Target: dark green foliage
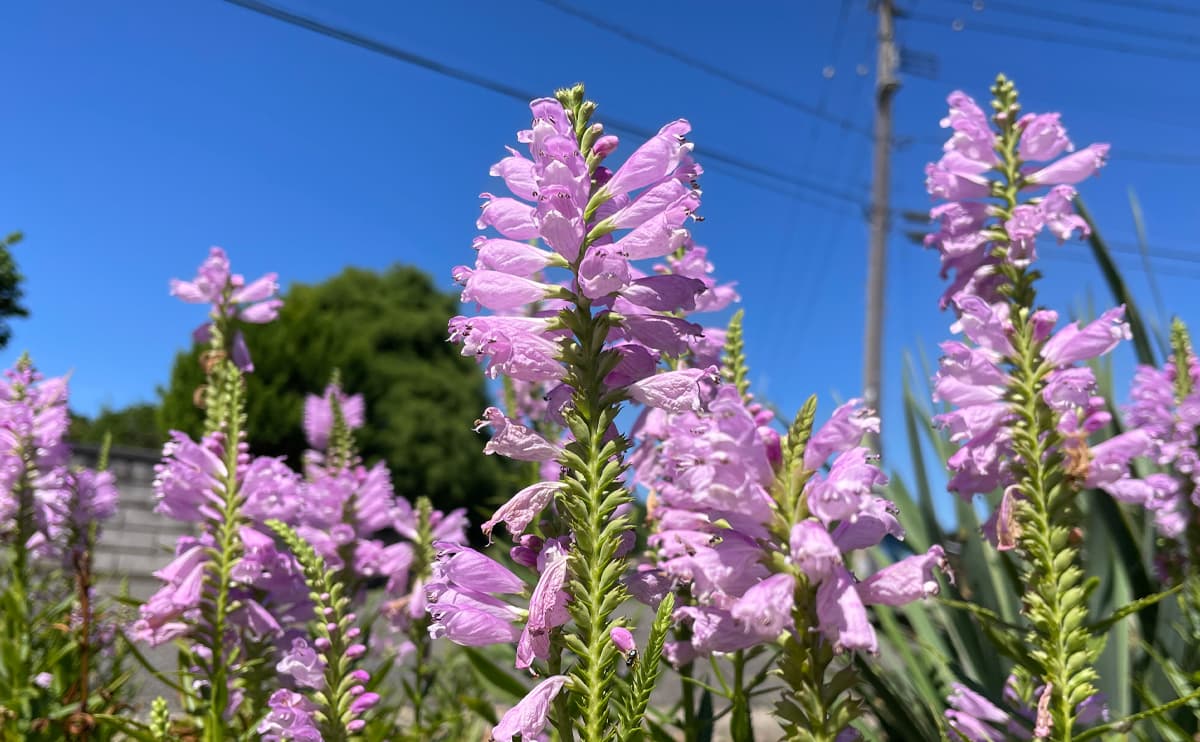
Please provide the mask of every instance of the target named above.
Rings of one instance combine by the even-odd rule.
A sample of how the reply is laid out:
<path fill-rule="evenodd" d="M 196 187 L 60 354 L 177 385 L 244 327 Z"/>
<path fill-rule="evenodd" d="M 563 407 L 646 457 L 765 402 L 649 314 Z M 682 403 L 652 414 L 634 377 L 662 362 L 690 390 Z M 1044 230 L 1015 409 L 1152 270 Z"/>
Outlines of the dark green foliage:
<path fill-rule="evenodd" d="M 397 493 L 410 497 L 429 495 L 437 508 L 476 507 L 510 494 L 503 463 L 479 454 L 486 440 L 472 431 L 473 422 L 489 403 L 483 378 L 474 361 L 460 356 L 457 347 L 446 342 L 448 319 L 458 312 L 455 297 L 437 290 L 427 275 L 415 268 L 396 266 L 382 273 L 350 268 L 319 285 L 295 284 L 287 292 L 279 319 L 270 325 L 246 327 L 246 336 L 256 369 L 248 377 L 248 433 L 257 454 L 284 455 L 296 467 L 306 446 L 302 424 L 303 397 L 321 393 L 337 368 L 345 391 L 364 395 L 367 421 L 355 434 L 361 454 L 368 463 L 383 458 L 391 468 Z M 204 379 L 197 348 L 176 358 L 168 389 L 163 392 L 162 419 L 166 427 L 195 434 L 202 428 L 203 412 L 194 405 L 194 394 Z"/>
<path fill-rule="evenodd" d="M 71 412 L 71 427 L 67 438 L 75 443 L 102 443 L 106 435 L 111 435 L 113 444 L 118 446 L 155 449 L 161 448 L 167 432 L 161 427 L 158 406 L 151 403 L 138 403 L 122 409 L 103 408 L 94 419 Z"/>
<path fill-rule="evenodd" d="M 22 292 L 20 285 L 23 278 L 18 270 L 9 248 L 21 241 L 24 236 L 19 231 L 0 239 L 0 348 L 5 347 L 11 338 L 11 329 L 6 320 L 11 317 L 28 317 L 28 310 L 21 304 Z"/>

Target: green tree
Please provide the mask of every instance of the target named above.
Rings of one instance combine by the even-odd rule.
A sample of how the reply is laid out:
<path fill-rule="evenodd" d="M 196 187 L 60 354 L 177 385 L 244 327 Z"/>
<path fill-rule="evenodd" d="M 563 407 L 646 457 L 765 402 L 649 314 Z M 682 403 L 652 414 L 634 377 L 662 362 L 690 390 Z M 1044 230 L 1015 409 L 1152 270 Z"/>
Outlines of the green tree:
<path fill-rule="evenodd" d="M 113 445 L 142 448 L 161 449 L 166 434 L 160 424 L 158 405 L 151 403 L 138 403 L 116 410 L 103 407 L 94 419 L 72 411 L 69 438 L 73 443 L 102 443 L 106 434 L 111 434 Z"/>
<path fill-rule="evenodd" d="M 19 272 L 9 249 L 23 239 L 22 232 L 14 232 L 0 240 L 0 348 L 6 347 L 13 333 L 6 319 L 12 317 L 28 317 L 28 311 L 21 303 L 22 295 L 21 284 L 23 277 Z"/>
<path fill-rule="evenodd" d="M 513 474 L 503 461 L 479 455 L 486 439 L 472 430 L 473 422 L 489 402 L 483 376 L 475 363 L 446 341 L 448 319 L 457 312 L 457 298 L 437 290 L 427 274 L 411 267 L 395 266 L 382 273 L 350 268 L 319 285 L 294 284 L 287 293 L 277 322 L 244 328 L 255 368 L 248 380 L 248 434 L 256 455 L 284 455 L 296 467 L 306 446 L 301 420 L 304 396 L 323 391 L 335 367 L 340 370 L 345 391 L 364 395 L 367 424 L 356 434 L 360 449 L 367 462 L 384 459 L 392 470 L 396 491 L 409 497 L 428 495 L 439 509 L 464 506 L 477 513 L 485 505 L 511 493 Z M 204 413 L 195 406 L 195 391 L 204 381 L 199 347 L 176 357 L 169 386 L 162 393 L 162 419 L 165 427 L 198 434 Z"/>

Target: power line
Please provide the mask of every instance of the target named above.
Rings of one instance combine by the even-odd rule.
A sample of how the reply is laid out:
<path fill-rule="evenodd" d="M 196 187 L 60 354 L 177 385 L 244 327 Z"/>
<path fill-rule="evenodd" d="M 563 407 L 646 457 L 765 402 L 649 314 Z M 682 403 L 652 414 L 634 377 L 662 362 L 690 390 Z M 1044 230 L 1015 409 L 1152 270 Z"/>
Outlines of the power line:
<path fill-rule="evenodd" d="M 1097 265 L 1094 258 L 1090 255 L 1073 252 L 1061 251 L 1045 251 L 1039 256 L 1051 261 L 1061 260 L 1083 264 Z M 1172 278 L 1178 278 L 1190 280 L 1200 280 L 1200 271 L 1185 271 L 1174 269 L 1166 275 Z M 1146 269 L 1143 265 L 1134 263 L 1120 266 L 1124 270 L 1134 270 L 1141 273 L 1145 273 Z"/>
<path fill-rule="evenodd" d="M 801 254 L 795 244 L 803 227 L 811 240 L 818 233 L 814 225 L 802 225 L 798 208 L 789 212 L 780 243 L 784 253 L 779 257 L 778 270 L 774 271 L 769 282 L 769 295 L 777 295 L 785 285 L 792 286 L 797 296 L 808 297 L 821 286 L 826 266 L 834 250 L 828 248 L 818 251 L 815 270 L 798 270 L 795 265 Z M 799 303 L 792 303 L 790 309 L 772 314 L 768 320 L 772 337 L 789 331 L 797 341 L 801 338 L 805 321 L 810 313 L 805 312 L 798 319 L 792 317 Z M 835 27 L 831 35 L 830 62 L 837 65 L 844 40 L 849 17 L 850 0 L 841 0 Z M 849 132 L 843 128 L 837 133 L 836 158 L 838 173 L 830 182 L 841 182 L 843 164 L 851 165 L 845 172 L 847 182 L 853 176 L 854 168 L 850 157 L 843 156 Z M 809 168 L 821 134 L 819 121 L 813 120 L 805 141 L 804 153 L 799 161 L 799 168 L 803 171 Z M 832 84 L 822 87 L 818 105 L 824 111 L 829 104 Z M 865 76 L 858 76 L 852 86 L 850 97 L 851 105 L 858 98 Z M 826 233 L 833 234 L 834 225 L 841 225 L 850 220 L 839 217 L 829 210 L 830 219 Z M 872 39 L 868 36 L 862 56 L 870 52 Z M 786 343 L 771 347 L 776 351 L 794 346 Z M 865 204 L 857 216 L 865 219 L 868 212 Z M 829 245 L 832 240 L 823 240 L 815 243 Z"/>
<path fill-rule="evenodd" d="M 1196 154 L 1136 151 L 1115 150 L 1109 155 L 1115 159 L 1192 167 L 1200 167 L 1200 155 Z"/>
<path fill-rule="evenodd" d="M 1120 254 L 1136 256 L 1146 255 L 1153 259 L 1161 259 L 1194 263 L 1200 263 L 1200 251 L 1146 245 L 1144 249 L 1142 245 L 1133 241 L 1105 237 L 1104 241 L 1110 252 Z M 933 222 L 926 217 L 924 209 L 901 209 L 900 213 L 904 221 L 911 226 L 905 233 L 911 239 L 916 239 L 922 234 L 933 229 Z M 1054 246 L 1058 243 L 1048 235 L 1044 235 L 1038 245 Z"/>
<path fill-rule="evenodd" d="M 1151 28 L 1086 16 L 1071 14 L 1043 8 L 1031 7 L 1003 0 L 986 0 L 985 10 L 995 9 L 1011 14 L 1043 19 L 1066 24 L 1117 32 L 1128 35 L 1145 37 L 1157 40 L 1172 40 L 1187 44 L 1200 44 L 1200 36 L 1192 34 L 1182 34 L 1167 30 Z"/>
<path fill-rule="evenodd" d="M 1200 18 L 1200 8 L 1186 6 L 1164 2 L 1154 2 L 1150 0 L 1092 0 L 1092 2 L 1122 7 L 1127 7 L 1144 11 L 1148 10 L 1163 13 L 1180 15 Z"/>
<path fill-rule="evenodd" d="M 1109 159 L 1120 161 L 1140 162 L 1185 167 L 1200 167 L 1200 154 L 1177 152 L 1156 152 L 1140 150 L 1128 150 L 1122 147 L 1116 146 L 1109 152 Z M 949 135 L 939 136 L 931 134 L 902 137 L 906 145 L 915 144 L 936 145 L 940 147 L 947 139 Z"/>
<path fill-rule="evenodd" d="M 525 103 L 543 96 L 471 72 L 447 65 L 432 59 L 356 33 L 331 26 L 311 18 L 299 15 L 259 0 L 223 0 L 226 2 L 309 31 L 473 85 Z M 719 163 L 746 173 L 752 173 L 837 200 L 858 205 L 863 204 L 863 195 L 848 191 L 831 189 L 828 183 L 804 178 L 763 165 L 745 160 L 715 148 L 703 147 L 701 153 L 706 161 Z M 646 139 L 653 137 L 657 133 L 628 121 L 607 117 L 609 128 Z M 726 171 L 732 177 L 740 177 L 739 173 Z"/>
<path fill-rule="evenodd" d="M 1200 252 L 1171 248 L 1162 248 L 1150 246 L 1146 246 L 1145 252 L 1150 258 L 1173 260 L 1187 262 L 1200 263 Z M 1139 243 L 1121 240 L 1111 240 L 1106 238 L 1105 242 L 1111 251 L 1118 253 L 1140 255 L 1144 252 Z"/>
<path fill-rule="evenodd" d="M 818 119 L 869 138 L 872 132 L 852 120 L 838 117 L 819 106 L 806 102 L 754 81 L 734 74 L 687 53 L 661 43 L 651 37 L 647 36 L 576 7 L 562 0 L 535 0 L 545 5 L 613 34 L 737 86 Z"/>
<path fill-rule="evenodd" d="M 1022 39 L 1040 41 L 1128 54 L 1188 62 L 1200 62 L 1200 54 L 1131 44 L 1123 42 L 1095 39 L 973 20 L 968 22 L 960 18 L 950 19 L 917 11 L 907 11 L 903 17 L 906 20 L 941 26 L 949 26 L 957 30 L 971 29 L 990 34 Z"/>

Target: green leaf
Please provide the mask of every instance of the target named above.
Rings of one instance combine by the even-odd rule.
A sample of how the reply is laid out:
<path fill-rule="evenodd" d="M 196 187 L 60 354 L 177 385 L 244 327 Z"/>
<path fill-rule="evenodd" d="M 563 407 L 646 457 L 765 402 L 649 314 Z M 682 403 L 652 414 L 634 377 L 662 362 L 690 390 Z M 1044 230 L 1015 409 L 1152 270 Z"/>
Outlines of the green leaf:
<path fill-rule="evenodd" d="M 1166 590 L 1145 597 L 1123 605 L 1106 618 L 1099 621 L 1089 626 L 1089 630 L 1093 633 L 1103 633 L 1107 631 L 1117 622 L 1131 615 L 1158 603 L 1165 598 L 1178 593 L 1182 590 L 1184 584 L 1178 584 Z"/>
<path fill-rule="evenodd" d="M 1108 285 L 1115 302 L 1125 306 L 1125 319 L 1131 328 L 1135 351 L 1140 363 L 1157 367 L 1158 361 L 1150 342 L 1151 335 L 1127 285 L 1090 213 L 1086 208 L 1081 198 L 1077 196 L 1075 202 L 1077 212 L 1088 223 L 1090 230 L 1088 241 L 1094 257 Z"/>
<path fill-rule="evenodd" d="M 521 700 L 528 692 L 528 688 L 502 668 L 475 648 L 471 647 L 460 647 L 459 651 L 463 653 L 481 678 L 497 689 L 503 692 L 515 700 Z"/>

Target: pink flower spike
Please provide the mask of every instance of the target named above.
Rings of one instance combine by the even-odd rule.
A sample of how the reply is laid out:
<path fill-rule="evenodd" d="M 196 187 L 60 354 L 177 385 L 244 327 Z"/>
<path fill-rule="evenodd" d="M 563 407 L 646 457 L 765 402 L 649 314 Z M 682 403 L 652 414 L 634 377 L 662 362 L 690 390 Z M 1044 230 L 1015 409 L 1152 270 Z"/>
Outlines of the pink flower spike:
<path fill-rule="evenodd" d="M 181 281 L 177 279 L 171 281 L 171 294 L 189 303 L 220 303 L 223 292 L 231 280 L 229 260 L 221 247 L 212 247 L 208 256 L 198 269 L 197 275 L 193 281 Z"/>

